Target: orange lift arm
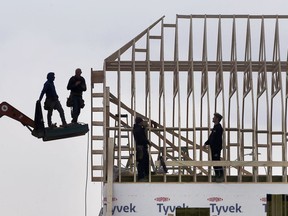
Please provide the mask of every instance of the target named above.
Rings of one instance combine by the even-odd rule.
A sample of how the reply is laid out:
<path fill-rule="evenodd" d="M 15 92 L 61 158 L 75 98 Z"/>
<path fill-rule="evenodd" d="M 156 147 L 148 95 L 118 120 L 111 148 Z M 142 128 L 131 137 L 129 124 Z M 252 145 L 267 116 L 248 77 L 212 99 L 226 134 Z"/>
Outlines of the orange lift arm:
<path fill-rule="evenodd" d="M 2 102 L 0 105 L 0 118 L 5 115 L 18 121 L 30 129 L 29 127 L 35 128 L 35 124 L 33 120 L 15 108 L 8 103 L 6 102 Z"/>
<path fill-rule="evenodd" d="M 34 121 L 30 118 L 18 110 L 8 103 L 3 101 L 0 105 L 0 118 L 5 115 L 13 119 L 18 121 L 28 128 L 32 133 L 32 135 L 38 138 L 42 138 L 44 140 L 42 141 L 47 141 L 66 138 L 84 135 L 85 134 L 89 131 L 88 124 L 68 124 L 67 127 L 47 128 L 45 128 L 44 123 L 42 118 L 42 114 L 41 105 L 40 101 L 37 101 L 36 105 L 35 114 L 35 121 Z"/>

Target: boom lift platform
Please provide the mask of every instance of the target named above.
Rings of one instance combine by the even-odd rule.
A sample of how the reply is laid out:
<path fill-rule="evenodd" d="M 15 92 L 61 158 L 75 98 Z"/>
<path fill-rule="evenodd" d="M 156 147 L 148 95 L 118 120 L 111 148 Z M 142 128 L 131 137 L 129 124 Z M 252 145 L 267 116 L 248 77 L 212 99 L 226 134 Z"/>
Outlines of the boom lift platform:
<path fill-rule="evenodd" d="M 28 128 L 31 131 L 32 135 L 38 138 L 42 138 L 44 142 L 45 141 L 55 140 L 60 139 L 67 138 L 84 135 L 89 131 L 88 124 L 82 124 L 78 123 L 68 124 L 64 127 L 57 127 L 53 128 L 45 127 L 44 124 L 41 106 L 41 102 L 37 101 L 36 105 L 34 122 L 31 118 L 30 118 L 18 110 L 8 103 L 3 101 L 0 105 L 0 118 L 5 115 L 18 121 Z"/>

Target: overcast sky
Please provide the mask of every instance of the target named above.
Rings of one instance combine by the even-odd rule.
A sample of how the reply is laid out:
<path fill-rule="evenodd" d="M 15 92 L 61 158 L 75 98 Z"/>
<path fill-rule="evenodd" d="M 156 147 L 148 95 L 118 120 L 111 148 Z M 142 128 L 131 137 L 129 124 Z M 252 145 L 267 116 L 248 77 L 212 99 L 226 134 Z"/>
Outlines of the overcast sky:
<path fill-rule="evenodd" d="M 80 116 L 79 121 L 90 123 L 90 69 L 102 69 L 103 60 L 165 14 L 165 21 L 174 23 L 177 14 L 287 14 L 288 0 L 261 1 L 245 0 L 238 1 L 196 0 L 147 0 L 143 1 L 133 0 L 112 1 L 82 0 L 47 0 L 43 1 L 35 0 L 0 0 L 0 68 L 1 72 L 0 87 L 0 103 L 5 100 L 30 117 L 34 118 L 35 103 L 46 80 L 46 74 L 50 71 L 54 71 L 56 75 L 55 84 L 68 121 L 70 121 L 69 109 L 65 105 L 65 100 L 69 93 L 66 89 L 68 79 L 74 74 L 74 70 L 78 67 L 82 69 L 88 85 L 88 90 L 85 94 L 85 99 L 88 103 Z M 3 116 L 0 120 L 0 215 L 11 216 L 84 216 L 85 211 L 85 184 L 86 180 L 88 135 L 71 139 L 43 142 L 32 136 L 29 131 L 18 122 Z M 101 185 L 93 183 L 88 179 L 88 208 L 87 215 L 97 215 L 100 208 Z M 56 111 L 53 116 L 60 125 L 59 116 Z M 43 113 L 46 121 L 46 112 Z"/>

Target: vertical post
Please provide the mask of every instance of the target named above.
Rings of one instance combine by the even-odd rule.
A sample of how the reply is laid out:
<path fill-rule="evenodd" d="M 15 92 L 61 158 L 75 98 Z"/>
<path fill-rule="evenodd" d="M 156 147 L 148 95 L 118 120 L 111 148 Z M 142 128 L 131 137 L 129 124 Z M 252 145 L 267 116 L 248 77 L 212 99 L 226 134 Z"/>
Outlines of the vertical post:
<path fill-rule="evenodd" d="M 108 140 L 107 153 L 107 162 L 106 160 L 107 166 L 107 174 L 106 193 L 106 199 L 107 197 L 106 206 L 106 211 L 105 216 L 112 216 L 112 209 L 113 205 L 112 201 L 113 195 L 113 160 L 114 144 L 114 140 L 113 138 L 109 138 Z"/>

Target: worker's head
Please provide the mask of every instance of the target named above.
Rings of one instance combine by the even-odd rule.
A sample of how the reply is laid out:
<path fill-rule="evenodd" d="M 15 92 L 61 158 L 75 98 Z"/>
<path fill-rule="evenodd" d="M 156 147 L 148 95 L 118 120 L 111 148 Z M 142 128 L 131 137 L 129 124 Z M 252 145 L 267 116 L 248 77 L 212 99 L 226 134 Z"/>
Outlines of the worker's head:
<path fill-rule="evenodd" d="M 53 80 L 54 82 L 55 76 L 54 72 L 49 72 L 47 75 L 47 80 L 52 82 Z"/>
<path fill-rule="evenodd" d="M 222 119 L 223 118 L 221 114 L 217 113 L 214 113 L 213 122 L 215 123 L 219 123 Z"/>
<path fill-rule="evenodd" d="M 75 75 L 77 76 L 81 76 L 82 72 L 83 71 L 79 68 L 78 67 L 75 71 Z"/>
<path fill-rule="evenodd" d="M 143 122 L 143 119 L 140 117 L 136 117 L 135 119 L 135 123 L 137 124 L 141 124 L 139 123 Z"/>

